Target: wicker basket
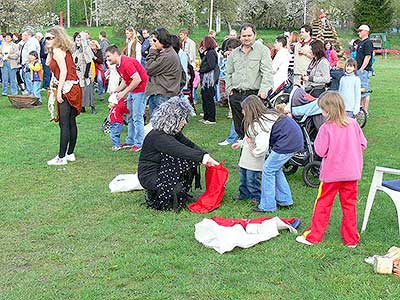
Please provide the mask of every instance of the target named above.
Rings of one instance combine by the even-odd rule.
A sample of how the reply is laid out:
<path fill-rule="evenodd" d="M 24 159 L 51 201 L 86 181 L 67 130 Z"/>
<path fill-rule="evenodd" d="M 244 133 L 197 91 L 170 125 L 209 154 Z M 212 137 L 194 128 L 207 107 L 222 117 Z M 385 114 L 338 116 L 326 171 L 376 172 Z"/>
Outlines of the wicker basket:
<path fill-rule="evenodd" d="M 8 96 L 9 100 L 13 106 L 19 109 L 22 108 L 32 108 L 37 107 L 39 98 L 31 96 L 21 95 L 17 95 L 15 96 Z"/>

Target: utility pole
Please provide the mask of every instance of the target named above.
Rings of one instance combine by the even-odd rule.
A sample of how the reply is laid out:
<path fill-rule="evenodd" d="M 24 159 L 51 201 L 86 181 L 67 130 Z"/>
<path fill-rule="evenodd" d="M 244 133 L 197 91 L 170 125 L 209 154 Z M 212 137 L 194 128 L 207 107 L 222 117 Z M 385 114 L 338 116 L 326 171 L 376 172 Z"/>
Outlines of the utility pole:
<path fill-rule="evenodd" d="M 212 29 L 213 21 L 213 7 L 214 1 L 212 0 L 210 2 L 210 9 L 209 24 L 209 31 L 213 30 Z"/>
<path fill-rule="evenodd" d="M 71 26 L 70 21 L 70 0 L 67 0 L 67 28 L 70 28 L 70 24 Z"/>

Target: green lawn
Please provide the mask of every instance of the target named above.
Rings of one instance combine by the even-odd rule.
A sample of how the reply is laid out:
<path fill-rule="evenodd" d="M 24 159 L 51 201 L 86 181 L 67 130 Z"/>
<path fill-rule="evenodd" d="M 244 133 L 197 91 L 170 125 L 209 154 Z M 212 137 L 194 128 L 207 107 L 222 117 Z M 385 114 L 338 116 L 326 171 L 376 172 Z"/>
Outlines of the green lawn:
<path fill-rule="evenodd" d="M 358 248 L 350 249 L 342 245 L 339 228 L 341 213 L 338 203 L 334 207 L 330 226 L 322 243 L 312 248 L 294 242 L 296 235 L 284 232 L 278 237 L 245 250 L 237 249 L 223 255 L 204 247 L 194 239 L 194 225 L 205 217 L 215 216 L 248 218 L 260 216 L 252 211 L 252 203 L 232 201 L 231 197 L 237 193 L 239 178 L 237 169 L 238 153 L 217 145 L 228 133 L 230 120 L 226 119 L 226 109 L 218 108 L 218 123 L 215 127 L 199 124 L 195 116 L 185 130 L 187 136 L 209 151 L 218 160 L 226 159 L 230 174 L 225 197 L 220 209 L 206 215 L 200 215 L 185 211 L 180 213 L 152 211 L 143 206 L 143 192 L 111 194 L 107 185 L 117 174 L 137 172 L 138 155 L 127 151 L 111 152 L 110 138 L 101 132 L 101 124 L 107 113 L 106 102 L 97 102 L 98 115 L 84 114 L 78 117 L 79 137 L 76 151 L 77 161 L 64 167 L 48 167 L 45 162 L 57 154 L 59 129 L 57 125 L 50 122 L 46 106 L 29 110 L 15 110 L 4 96 L 0 100 L 0 173 L 1 191 L 0 222 L 0 299 L 150 299 L 331 299 L 399 299 L 400 289 L 399 278 L 374 274 L 371 266 L 365 264 L 362 259 L 373 254 L 383 254 L 393 245 L 399 246 L 399 233 L 394 205 L 386 195 L 378 194 L 367 231 L 363 234 Z M 360 228 L 373 169 L 376 165 L 400 168 L 400 148 L 398 100 L 400 96 L 398 87 L 400 59 L 382 60 L 379 56 L 376 65 L 377 77 L 372 78 L 373 95 L 368 123 L 364 131 L 369 143 L 365 156 L 365 169 L 360 185 L 358 210 Z M 298 217 L 302 219 L 301 232 L 308 226 L 317 190 L 305 186 L 299 173 L 288 178 L 294 196 L 295 206 L 292 210 L 278 211 L 279 217 Z"/>

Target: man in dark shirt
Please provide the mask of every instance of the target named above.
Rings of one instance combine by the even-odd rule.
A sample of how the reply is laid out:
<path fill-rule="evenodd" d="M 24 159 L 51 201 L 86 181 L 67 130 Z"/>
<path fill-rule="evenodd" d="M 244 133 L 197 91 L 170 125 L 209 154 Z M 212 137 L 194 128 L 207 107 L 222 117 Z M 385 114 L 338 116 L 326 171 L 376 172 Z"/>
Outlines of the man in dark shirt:
<path fill-rule="evenodd" d="M 358 34 L 361 40 L 358 46 L 357 51 L 356 59 L 358 67 L 358 75 L 361 81 L 361 88 L 365 89 L 365 93 L 362 93 L 362 98 L 361 103 L 368 115 L 368 109 L 370 97 L 369 88 L 369 79 L 372 74 L 372 67 L 373 45 L 372 41 L 369 39 L 369 35 L 370 29 L 368 25 L 361 25 L 358 29 Z"/>
<path fill-rule="evenodd" d="M 147 28 L 142 30 L 142 35 L 144 39 L 141 48 L 141 55 L 142 55 L 141 59 L 141 63 L 145 68 L 146 66 L 146 58 L 149 53 L 150 47 L 150 34 Z"/>

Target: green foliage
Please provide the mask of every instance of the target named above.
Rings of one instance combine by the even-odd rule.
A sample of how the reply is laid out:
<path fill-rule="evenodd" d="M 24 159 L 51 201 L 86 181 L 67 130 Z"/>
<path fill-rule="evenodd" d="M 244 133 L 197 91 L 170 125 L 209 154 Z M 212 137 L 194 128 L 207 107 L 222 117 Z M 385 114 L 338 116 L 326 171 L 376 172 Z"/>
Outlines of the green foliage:
<path fill-rule="evenodd" d="M 381 32 L 386 31 L 392 26 L 393 10 L 392 4 L 392 0 L 356 0 L 354 4 L 353 12 L 355 29 L 362 24 L 368 24 L 370 27 L 372 32 Z"/>

